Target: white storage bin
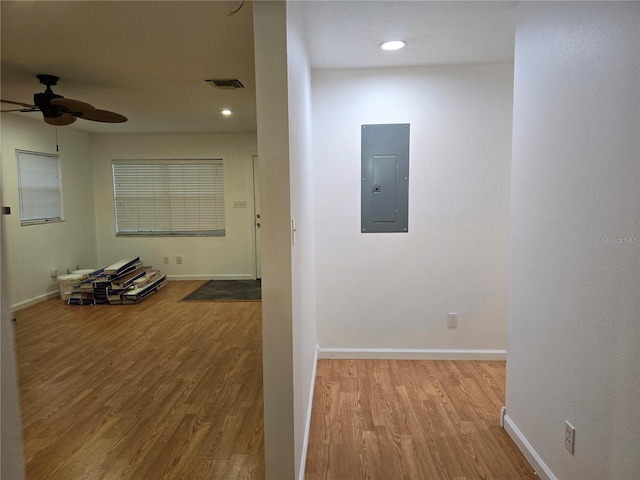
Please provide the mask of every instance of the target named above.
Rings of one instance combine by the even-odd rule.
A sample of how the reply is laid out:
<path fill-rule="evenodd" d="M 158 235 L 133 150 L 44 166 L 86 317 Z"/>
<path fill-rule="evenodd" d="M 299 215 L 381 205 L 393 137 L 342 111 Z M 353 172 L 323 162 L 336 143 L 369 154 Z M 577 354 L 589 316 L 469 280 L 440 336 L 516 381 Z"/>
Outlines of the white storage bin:
<path fill-rule="evenodd" d="M 60 296 L 61 300 L 68 300 L 73 289 L 73 285 L 79 284 L 83 277 L 83 274 L 73 273 L 72 274 L 60 275 L 58 277 L 58 281 Z"/>

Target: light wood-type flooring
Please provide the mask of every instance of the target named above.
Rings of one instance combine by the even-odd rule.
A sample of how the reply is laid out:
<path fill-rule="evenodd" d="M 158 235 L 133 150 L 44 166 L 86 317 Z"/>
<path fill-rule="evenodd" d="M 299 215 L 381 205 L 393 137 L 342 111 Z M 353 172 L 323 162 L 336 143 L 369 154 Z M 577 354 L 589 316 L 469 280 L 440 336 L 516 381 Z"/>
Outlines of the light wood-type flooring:
<path fill-rule="evenodd" d="M 535 473 L 499 424 L 499 412 L 504 403 L 505 363 L 469 361 L 318 360 L 305 480 L 396 480 L 449 480 L 494 479 L 507 480 L 536 479 Z"/>
<path fill-rule="evenodd" d="M 102 479 L 127 480 L 264 479 L 264 461 L 260 302 L 184 302 L 180 300 L 203 282 L 172 282 L 138 305 L 68 306 L 56 298 L 16 312 L 16 338 L 27 480 L 55 480 Z M 305 480 L 333 479 L 342 480 L 535 479 L 533 471 L 499 425 L 499 411 L 504 402 L 504 362 L 457 362 L 320 360 L 318 365 Z"/>
<path fill-rule="evenodd" d="M 82 480 L 96 479 L 131 480 L 264 479 L 263 413 L 260 302 L 184 302 L 178 301 L 204 282 L 172 282 L 138 305 L 68 306 L 56 298 L 16 312 L 15 329 L 27 480 Z"/>

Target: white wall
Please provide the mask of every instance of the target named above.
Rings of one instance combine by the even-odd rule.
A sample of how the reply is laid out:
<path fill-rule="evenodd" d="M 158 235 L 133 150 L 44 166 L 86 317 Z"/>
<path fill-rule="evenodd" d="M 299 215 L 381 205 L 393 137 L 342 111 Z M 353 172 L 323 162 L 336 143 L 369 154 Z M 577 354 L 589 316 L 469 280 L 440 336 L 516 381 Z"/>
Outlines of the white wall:
<path fill-rule="evenodd" d="M 311 92 L 310 69 L 298 3 L 260 2 L 254 5 L 254 31 L 256 66 L 258 138 L 262 184 L 262 283 L 263 353 L 265 420 L 265 455 L 266 479 L 283 480 L 304 477 L 305 435 L 309 424 L 315 368 L 315 253 L 313 167 L 311 143 Z M 292 217 L 296 220 L 295 242 L 291 226 Z"/>
<path fill-rule="evenodd" d="M 518 441 L 526 440 L 546 468 L 539 472 L 542 477 L 578 480 L 614 479 L 627 480 L 640 478 L 640 92 L 640 3 L 587 2 L 546 3 L 523 2 L 516 33 L 511 223 L 509 338 L 506 403 L 507 425 Z M 575 455 L 568 453 L 563 446 L 564 420 L 576 427 Z"/>
<path fill-rule="evenodd" d="M 255 2 L 254 7 L 254 34 L 258 144 L 261 182 L 262 266 L 263 381 L 264 389 L 264 427 L 266 480 L 288 480 L 296 477 L 294 400 L 292 284 L 290 180 L 288 94 L 287 69 L 286 2 Z"/>
<path fill-rule="evenodd" d="M 253 218 L 253 177 L 252 154 L 257 151 L 256 134 L 203 134 L 151 134 L 95 135 L 91 136 L 91 156 L 93 160 L 95 201 L 95 215 L 97 227 L 98 267 L 104 267 L 126 256 L 140 256 L 145 264 L 155 266 L 174 279 L 214 278 L 254 278 L 255 268 Z M 226 236 L 219 237 L 115 237 L 115 227 L 111 163 L 112 159 L 138 159 L 142 158 L 222 158 L 224 162 Z M 247 208 L 233 208 L 233 201 L 245 201 Z M 183 264 L 176 264 L 176 256 L 182 256 Z M 164 264 L 164 257 L 169 257 L 169 264 Z"/>
<path fill-rule="evenodd" d="M 313 387 L 315 380 L 316 323 L 315 280 L 315 219 L 313 165 L 313 157 L 311 141 L 311 74 L 299 3 L 291 2 L 287 4 L 287 40 L 290 170 L 291 214 L 295 221 L 295 242 L 292 249 L 292 271 L 294 406 L 296 477 L 302 479 L 306 455 L 305 437 L 310 420 Z"/>
<path fill-rule="evenodd" d="M 344 70 L 312 70 L 316 209 L 317 295 L 318 340 L 321 348 L 359 348 L 499 350 L 506 347 L 509 176 L 511 147 L 512 65 L 466 66 Z M 360 234 L 360 125 L 380 123 L 410 123 L 409 233 Z M 453 330 L 446 327 L 447 312 L 459 313 L 459 327 Z"/>
<path fill-rule="evenodd" d="M 89 148 L 89 135 L 69 127 L 57 127 L 59 152 L 56 152 L 56 128 L 46 124 L 40 119 L 25 119 L 13 114 L 3 116 L 1 128 L 2 176 L 2 205 L 11 207 L 13 214 L 1 217 L 4 236 L 2 248 L 5 255 L 9 304 L 15 308 L 37 301 L 58 290 L 57 280 L 51 279 L 50 268 L 57 268 L 59 274 L 66 274 L 66 269 L 75 270 L 76 264 L 83 268 L 93 268 L 97 260 L 96 235 L 93 205 L 93 179 Z M 64 221 L 55 223 L 21 226 L 17 177 L 16 149 L 54 154 L 60 153 L 61 167 Z"/>

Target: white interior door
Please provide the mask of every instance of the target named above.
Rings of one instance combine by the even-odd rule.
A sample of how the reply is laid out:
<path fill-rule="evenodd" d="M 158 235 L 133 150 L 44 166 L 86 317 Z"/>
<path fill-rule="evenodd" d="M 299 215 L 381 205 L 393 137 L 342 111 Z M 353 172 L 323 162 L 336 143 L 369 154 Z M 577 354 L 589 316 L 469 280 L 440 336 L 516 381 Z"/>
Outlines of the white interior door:
<path fill-rule="evenodd" d="M 260 197 L 260 176 L 258 156 L 254 154 L 253 159 L 253 173 L 254 195 L 254 214 L 255 248 L 255 254 L 256 276 L 257 280 L 261 278 L 261 230 Z"/>

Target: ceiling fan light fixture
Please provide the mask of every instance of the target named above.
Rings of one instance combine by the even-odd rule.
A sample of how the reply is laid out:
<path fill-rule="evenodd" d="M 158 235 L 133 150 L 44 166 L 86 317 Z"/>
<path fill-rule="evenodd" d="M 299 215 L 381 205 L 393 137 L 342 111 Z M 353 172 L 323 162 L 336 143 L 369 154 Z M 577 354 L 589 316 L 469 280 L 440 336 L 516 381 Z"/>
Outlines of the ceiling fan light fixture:
<path fill-rule="evenodd" d="M 54 117 L 44 116 L 45 123 L 56 126 L 65 126 L 74 123 L 77 119 L 76 117 L 68 113 L 63 113 Z"/>
<path fill-rule="evenodd" d="M 382 50 L 388 51 L 391 51 L 398 50 L 406 46 L 407 42 L 400 40 L 390 40 L 392 41 L 387 41 L 379 45 Z"/>
<path fill-rule="evenodd" d="M 49 103 L 54 106 L 58 108 L 63 112 L 76 114 L 79 113 L 85 113 L 90 112 L 96 110 L 95 107 L 85 102 L 80 101 L 61 97 L 51 99 Z"/>

